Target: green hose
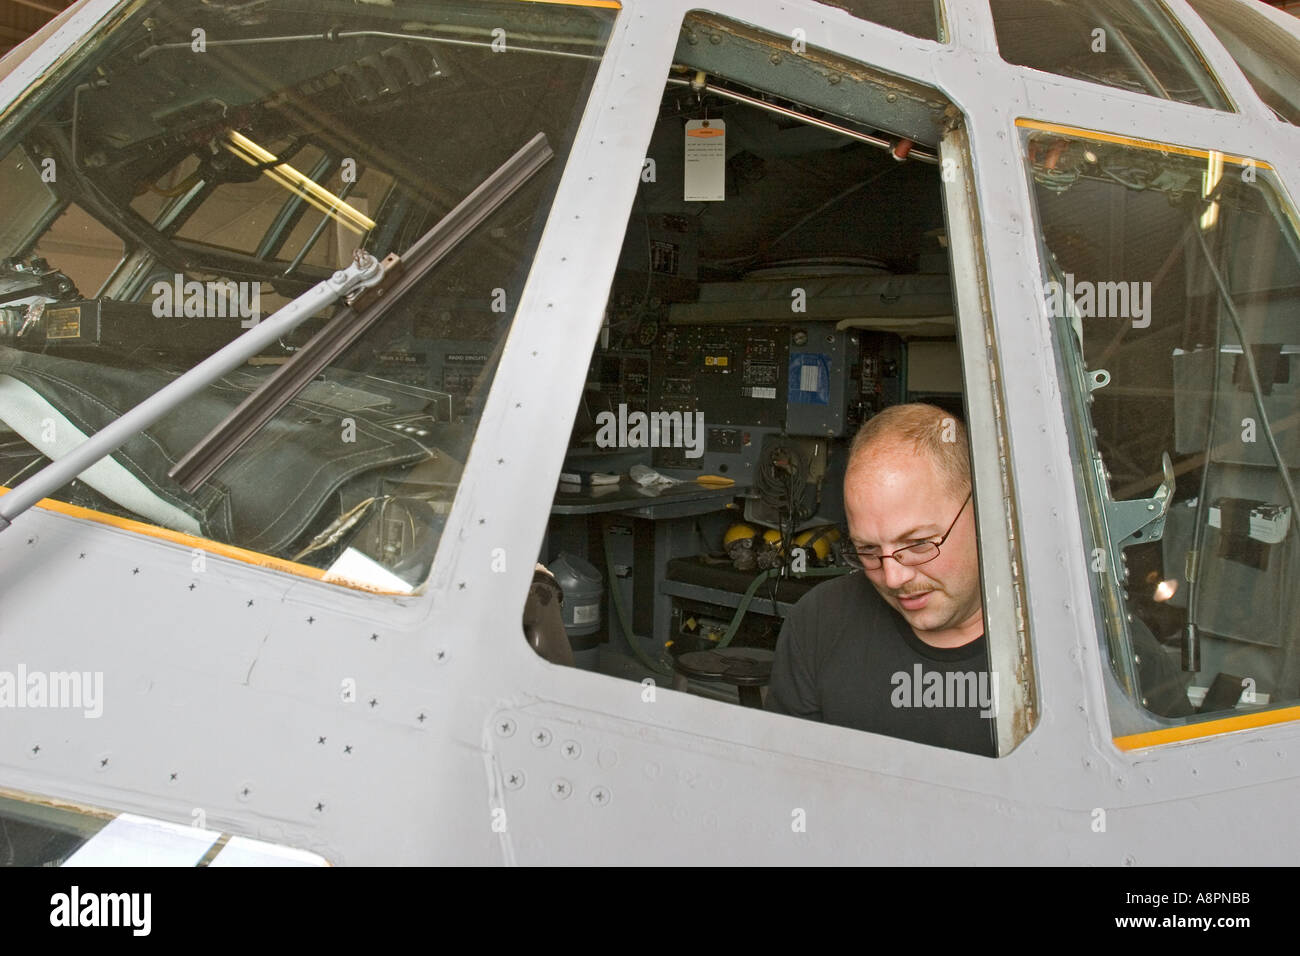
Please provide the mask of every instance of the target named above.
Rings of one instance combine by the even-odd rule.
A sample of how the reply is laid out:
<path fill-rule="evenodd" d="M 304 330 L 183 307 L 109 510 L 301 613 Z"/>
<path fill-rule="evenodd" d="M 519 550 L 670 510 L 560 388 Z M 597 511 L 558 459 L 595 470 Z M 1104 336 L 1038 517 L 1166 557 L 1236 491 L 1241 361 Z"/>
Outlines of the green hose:
<path fill-rule="evenodd" d="M 717 645 L 719 649 L 727 647 L 739 629 L 741 623 L 761 583 L 771 577 L 779 568 L 772 568 L 757 574 L 747 589 L 727 629 Z M 796 577 L 817 576 L 835 576 L 853 572 L 855 569 L 846 567 L 833 566 L 829 567 L 808 569 L 802 572 L 792 572 Z"/>

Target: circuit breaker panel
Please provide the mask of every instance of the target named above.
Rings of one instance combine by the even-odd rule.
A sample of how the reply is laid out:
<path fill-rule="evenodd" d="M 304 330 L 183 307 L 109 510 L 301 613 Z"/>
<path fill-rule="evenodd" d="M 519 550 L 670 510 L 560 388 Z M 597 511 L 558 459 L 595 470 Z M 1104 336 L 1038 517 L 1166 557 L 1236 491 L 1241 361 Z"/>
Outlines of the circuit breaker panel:
<path fill-rule="evenodd" d="M 728 475 L 743 483 L 756 463 L 764 436 L 778 434 L 830 440 L 849 440 L 859 425 L 882 408 L 902 400 L 905 345 L 896 335 L 864 330 L 836 330 L 833 323 L 809 323 L 798 325 L 659 325 L 645 348 L 596 349 L 588 380 L 601 394 L 600 407 L 616 413 L 621 404 L 630 412 L 659 412 L 703 422 L 703 454 L 667 443 L 650 451 L 654 468 L 682 469 Z"/>

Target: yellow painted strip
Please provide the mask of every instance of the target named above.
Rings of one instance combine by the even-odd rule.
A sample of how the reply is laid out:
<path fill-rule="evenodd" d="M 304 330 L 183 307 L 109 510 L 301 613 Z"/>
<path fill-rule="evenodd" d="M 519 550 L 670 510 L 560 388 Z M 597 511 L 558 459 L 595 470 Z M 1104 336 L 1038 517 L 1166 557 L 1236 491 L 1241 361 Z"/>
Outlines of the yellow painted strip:
<path fill-rule="evenodd" d="M 1225 733 L 1274 725 L 1300 719 L 1300 707 L 1288 707 L 1280 709 L 1236 716 L 1120 737 L 1112 738 L 1116 747 L 1125 751 L 1217 735 Z"/>
<path fill-rule="evenodd" d="M 546 3 L 570 6 L 604 8 L 621 10 L 621 2 L 618 0 L 521 0 L 522 2 Z"/>
<path fill-rule="evenodd" d="M 37 502 L 36 506 L 65 515 L 87 520 L 193 548 L 241 562 L 317 580 L 323 579 L 326 570 L 286 560 L 142 522 L 113 515 L 47 498 Z M 11 489 L 0 485 L 0 494 L 8 493 Z"/>
<path fill-rule="evenodd" d="M 1272 171 L 1273 167 L 1266 162 L 1245 157 L 1238 157 L 1216 151 L 1172 145 L 1159 142 L 1111 134 L 1020 118 L 1015 121 L 1018 127 L 1062 134 L 1080 138 L 1125 145 L 1143 149 L 1204 159 L 1208 159 L 1212 156 L 1221 157 L 1221 161 L 1240 165 L 1252 164 L 1258 168 Z"/>

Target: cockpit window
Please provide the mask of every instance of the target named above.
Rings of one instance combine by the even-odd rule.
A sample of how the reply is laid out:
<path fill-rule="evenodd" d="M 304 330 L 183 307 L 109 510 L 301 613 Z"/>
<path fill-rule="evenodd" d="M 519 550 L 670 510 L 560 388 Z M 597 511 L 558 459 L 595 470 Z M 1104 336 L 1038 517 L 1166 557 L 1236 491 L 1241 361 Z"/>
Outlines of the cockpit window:
<path fill-rule="evenodd" d="M 1185 33 L 1158 2 L 1116 0 L 990 0 L 1000 55 L 1009 63 L 1174 101 L 1229 111 L 1231 107 Z"/>
<path fill-rule="evenodd" d="M 381 319 L 192 493 L 169 477 L 175 465 L 343 307 L 328 309 L 155 424 L 54 496 L 62 501 L 296 562 L 317 577 L 391 591 L 410 591 L 424 581 L 617 7 L 614 3 L 440 2 L 312 7 L 274 2 L 235 6 L 173 1 L 151 4 L 103 39 L 74 75 L 51 78 L 36 105 L 5 117 L 9 138 L 0 145 L 0 187 L 6 215 L 0 260 L 0 485 L 16 484 L 347 263 L 359 247 L 378 257 L 404 252 L 539 133 L 554 154 Z"/>
<path fill-rule="evenodd" d="M 1087 558 L 1113 670 L 1112 724 L 1121 737 L 1213 716 L 1248 715 L 1300 699 L 1300 529 L 1295 489 L 1300 477 L 1300 251 L 1292 212 L 1266 163 L 1219 152 L 1137 141 L 1021 121 L 1043 243 L 1047 313 L 1055 331 L 1075 423 L 1076 472 L 1093 538 Z"/>
<path fill-rule="evenodd" d="M 1224 45 L 1260 97 L 1281 120 L 1300 126 L 1300 42 L 1244 3 L 1221 0 L 1189 0 L 1190 4 Z"/>

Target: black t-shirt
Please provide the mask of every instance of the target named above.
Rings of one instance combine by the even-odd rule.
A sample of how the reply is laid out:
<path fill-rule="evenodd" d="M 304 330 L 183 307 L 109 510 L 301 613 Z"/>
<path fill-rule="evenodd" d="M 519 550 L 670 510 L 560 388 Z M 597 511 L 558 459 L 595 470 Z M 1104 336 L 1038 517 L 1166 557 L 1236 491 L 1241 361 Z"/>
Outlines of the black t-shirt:
<path fill-rule="evenodd" d="M 818 586 L 799 601 L 785 620 L 779 637 L 766 708 L 771 711 L 988 756 L 995 756 L 994 699 L 998 689 L 989 668 L 986 637 L 956 648 L 933 648 L 918 639 L 902 616 L 886 603 L 862 573 L 851 573 Z"/>

